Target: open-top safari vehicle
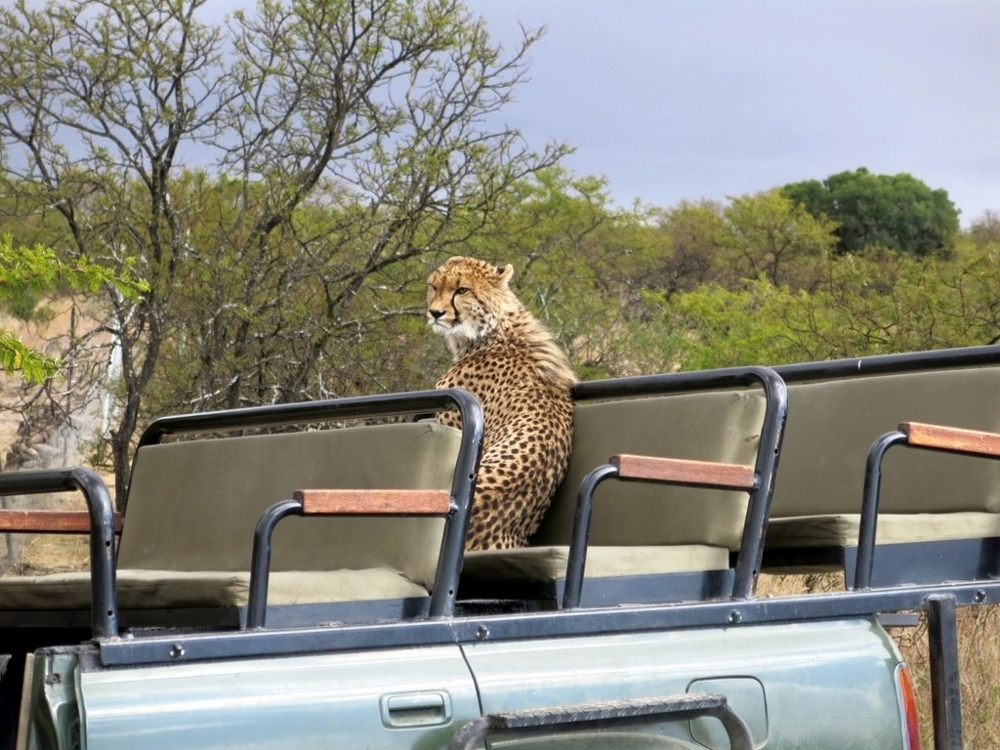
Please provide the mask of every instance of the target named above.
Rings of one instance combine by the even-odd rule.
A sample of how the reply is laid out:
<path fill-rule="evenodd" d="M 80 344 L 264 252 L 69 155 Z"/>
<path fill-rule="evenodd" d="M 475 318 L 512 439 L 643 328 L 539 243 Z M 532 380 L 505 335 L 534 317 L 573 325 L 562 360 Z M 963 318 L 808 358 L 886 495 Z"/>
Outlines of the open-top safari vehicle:
<path fill-rule="evenodd" d="M 0 530 L 11 533 L 88 533 L 90 572 L 0 578 L 0 748 L 437 748 L 510 747 L 761 748 L 918 748 L 913 686 L 883 619 L 925 611 L 931 644 L 935 742 L 937 749 L 962 747 L 955 609 L 1000 600 L 1000 346 L 780 366 L 751 367 L 584 382 L 575 389 L 575 443 L 569 471 L 529 548 L 464 553 L 464 537 L 483 427 L 479 404 L 463 390 L 438 390 L 168 417 L 150 424 L 140 443 L 120 515 L 98 475 L 84 468 L 0 475 L 0 494 L 82 492 L 89 511 L 0 511 Z M 760 573 L 842 571 L 848 585 L 840 592 L 768 597 L 755 594 Z M 413 417 L 446 408 L 461 410 L 462 431 Z"/>

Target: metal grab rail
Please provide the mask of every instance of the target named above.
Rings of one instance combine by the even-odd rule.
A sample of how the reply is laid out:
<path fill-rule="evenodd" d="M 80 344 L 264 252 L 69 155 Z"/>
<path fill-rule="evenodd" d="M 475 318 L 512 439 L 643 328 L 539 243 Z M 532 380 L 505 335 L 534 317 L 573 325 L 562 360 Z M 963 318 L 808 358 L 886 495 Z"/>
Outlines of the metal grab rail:
<path fill-rule="evenodd" d="M 472 394 L 462 389 L 449 388 L 382 394 L 240 408 L 161 417 L 149 425 L 140 438 L 139 447 L 160 442 L 167 436 L 219 431 L 232 431 L 374 417 L 409 415 L 455 407 L 471 421 L 470 428 L 474 429 L 478 421 L 476 412 L 482 413 L 478 402 Z"/>
<path fill-rule="evenodd" d="M 452 524 L 451 520 L 459 508 L 446 490 L 301 490 L 295 492 L 293 499 L 274 504 L 263 513 L 255 529 L 248 597 L 247 630 L 262 629 L 265 624 L 273 532 L 279 521 L 291 515 L 306 516 L 430 516 L 446 518 L 446 524 L 443 545 L 463 547 L 465 537 L 464 528 Z M 445 580 L 438 586 L 437 575 L 428 613 L 433 617 L 452 615 L 454 594 L 458 582 Z M 344 496 L 350 498 L 345 501 L 337 501 Z"/>
<path fill-rule="evenodd" d="M 886 454 L 891 447 L 898 445 L 924 450 L 982 457 L 1000 460 L 1000 435 L 983 432 L 915 423 L 901 423 L 897 430 L 883 434 L 874 441 L 867 457 L 860 522 L 854 590 L 870 590 L 874 560 L 882 475 L 882 465 Z"/>
<path fill-rule="evenodd" d="M 0 473 L 0 495 L 40 494 L 56 492 L 81 491 L 87 504 L 90 521 L 90 550 L 92 633 L 95 639 L 116 637 L 119 632 L 118 608 L 116 590 L 115 537 L 116 517 L 109 491 L 100 476 L 90 469 L 81 468 Z"/>
<path fill-rule="evenodd" d="M 470 750 L 478 745 L 490 732 L 518 738 L 528 736 L 535 737 L 612 727 L 627 723 L 654 723 L 685 721 L 705 716 L 719 719 L 728 735 L 730 750 L 752 750 L 755 744 L 748 726 L 729 706 L 725 696 L 708 693 L 688 693 L 645 700 L 574 705 L 485 715 L 462 726 L 454 736 L 447 750 Z"/>
<path fill-rule="evenodd" d="M 606 479 L 615 478 L 625 481 L 640 481 L 696 487 L 743 491 L 748 493 L 752 504 L 762 484 L 759 477 L 750 466 L 622 454 L 611 457 L 609 464 L 600 466 L 588 473 L 580 485 L 567 565 L 566 581 L 563 600 L 563 609 L 578 608 L 582 599 L 583 579 L 593 507 L 593 496 L 598 485 Z M 734 599 L 735 594 L 740 582 L 734 577 Z M 753 579 L 746 583 L 752 587 Z"/>
<path fill-rule="evenodd" d="M 253 545 L 248 597 L 246 626 L 247 630 L 262 629 L 265 624 L 271 553 L 271 539 L 274 529 L 279 521 L 291 515 L 302 515 L 302 504 L 299 500 L 289 499 L 271 505 L 261 516 L 255 528 Z"/>
<path fill-rule="evenodd" d="M 772 367 L 787 383 L 795 383 L 886 374 L 896 374 L 934 369 L 963 368 L 997 364 L 1000 360 L 1000 345 L 989 345 L 870 356 L 779 365 Z"/>

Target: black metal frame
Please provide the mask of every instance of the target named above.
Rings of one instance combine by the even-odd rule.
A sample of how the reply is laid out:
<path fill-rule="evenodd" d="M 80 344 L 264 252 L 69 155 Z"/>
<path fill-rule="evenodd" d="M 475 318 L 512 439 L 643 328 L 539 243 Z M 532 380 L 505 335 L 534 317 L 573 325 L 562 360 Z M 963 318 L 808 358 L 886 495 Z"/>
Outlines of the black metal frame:
<path fill-rule="evenodd" d="M 701 571 L 696 570 L 661 573 L 621 575 L 587 578 L 580 592 L 576 607 L 605 607 L 626 605 L 659 604 L 730 598 L 733 590 L 734 568 Z M 566 607 L 567 577 L 533 580 L 472 580 L 463 574 L 460 587 L 456 613 L 463 616 L 487 613 L 510 612 L 550 611 Z"/>
<path fill-rule="evenodd" d="M 1000 559 L 1000 537 L 950 540 L 922 543 L 919 549 L 908 543 L 879 544 L 879 558 L 885 563 L 875 575 L 880 585 L 915 584 L 934 585 L 941 561 L 947 561 L 954 572 L 954 579 L 963 580 L 969 579 L 982 580 L 1000 575 L 1000 567 L 994 562 Z M 804 383 L 834 379 L 841 380 L 860 377 L 1000 365 L 1000 345 L 981 346 L 782 365 L 772 367 L 787 384 Z M 830 546 L 782 547 L 766 549 L 763 564 L 766 571 L 777 573 L 805 568 L 843 570 L 847 582 L 855 581 L 870 561 L 863 559 L 862 545 L 834 545 Z M 906 570 L 906 578 L 885 574 L 891 570 Z M 866 524 L 862 508 L 862 522 L 874 533 L 874 521 L 870 518 Z"/>
<path fill-rule="evenodd" d="M 752 595 L 760 569 L 770 504 L 787 413 L 787 388 L 771 367 L 748 366 L 639 376 L 581 382 L 573 388 L 574 403 L 760 387 L 764 393 L 766 404 L 754 469 L 758 484 L 750 498 L 740 545 L 741 554 L 733 554 L 732 568 L 715 571 L 698 571 L 583 579 L 593 491 L 602 480 L 617 476 L 617 468 L 609 464 L 596 467 L 579 491 L 565 578 L 545 581 L 463 580 L 459 592 L 463 601 L 477 603 L 483 600 L 515 600 L 511 611 L 540 610 L 545 611 L 565 607 L 677 602 L 720 597 L 746 598 Z M 467 607 L 465 611 L 476 611 L 476 606 Z"/>
<path fill-rule="evenodd" d="M 649 631 L 739 627 L 814 620 L 874 618 L 883 613 L 923 610 L 932 595 L 953 596 L 957 607 L 1000 603 L 1000 581 L 941 584 L 937 586 L 899 587 L 730 601 L 722 600 L 625 607 L 589 608 L 560 611 L 481 615 L 396 622 L 234 632 L 176 634 L 144 638 L 99 640 L 99 663 L 105 666 L 134 666 L 189 661 L 279 656 L 326 651 L 330 652 L 545 638 L 585 636 Z"/>
<path fill-rule="evenodd" d="M 442 398 L 452 404 L 469 396 L 463 391 L 434 391 L 430 391 L 241 409 L 161 418 L 152 423 L 140 439 L 140 446 L 158 443 L 166 436 L 303 424 L 343 419 L 418 413 L 440 408 Z M 110 500 L 99 478 L 84 469 L 64 471 L 0 475 L 0 493 L 9 494 L 77 489 L 77 477 L 90 475 L 102 486 L 94 491 L 83 489 L 89 504 L 103 507 L 109 519 L 96 521 L 103 529 L 91 539 L 95 555 L 94 632 L 96 639 L 117 634 L 117 609 L 114 605 L 113 553 L 106 561 L 103 552 L 114 548 Z M 794 382 L 816 379 L 1000 363 L 1000 345 L 775 367 L 782 380 Z M 730 368 L 721 370 L 675 373 L 579 383 L 574 390 L 576 400 L 694 391 L 709 387 L 742 387 L 759 379 L 768 368 Z M 897 596 L 893 591 L 877 590 L 859 599 L 849 593 L 837 594 L 844 607 L 825 599 L 794 601 L 800 617 L 831 617 L 875 614 L 879 612 L 920 608 L 923 601 L 912 599 L 912 589 Z M 727 603 L 665 604 L 665 621 L 652 627 L 697 627 L 720 623 L 716 610 Z M 760 621 L 754 600 L 732 602 L 724 622 Z M 962 603 L 976 604 L 989 600 L 997 585 L 985 581 L 966 584 L 977 593 Z M 775 453 L 761 449 L 761 461 L 773 457 L 775 469 L 783 420 L 772 435 L 762 435 L 761 445 L 775 445 Z M 332 629 L 329 647 L 343 639 L 349 649 L 363 626 L 346 626 L 340 634 Z M 462 555 L 460 550 L 448 550 L 445 556 L 447 570 L 457 577 Z M 574 613 L 572 617 L 561 615 L 550 622 L 566 624 L 570 633 L 586 614 Z M 481 441 L 482 420 L 476 404 L 476 417 L 463 417 L 464 423 L 478 431 L 477 446 Z M 379 625 L 379 642 L 391 644 L 396 636 L 391 626 Z M 230 652 L 227 633 L 197 638 L 219 638 L 219 658 Z M 756 574 L 760 559 L 749 554 L 742 570 Z M 475 476 L 475 466 L 469 465 L 456 470 L 456 476 Z M 266 641 L 272 644 L 286 637 L 278 629 L 267 635 Z M 871 602 L 870 596 L 881 602 L 877 607 L 857 606 L 856 601 Z M 412 633 L 416 640 L 404 636 L 399 643 L 419 642 L 418 627 Z M 773 601 L 763 605 L 766 612 L 778 611 Z M 540 632 L 559 633 L 562 628 L 546 626 Z M 747 528 L 767 529 L 752 522 L 748 514 Z M 110 654 L 117 651 L 116 644 L 103 644 Z M 533 633 L 539 620 L 527 619 Z M 926 592 L 940 591 L 942 587 L 924 586 Z M 120 664 L 123 651 L 111 661 Z M 766 504 L 760 510 L 766 523 Z M 751 533 L 750 548 L 758 539 Z M 907 603 L 896 605 L 900 595 Z M 515 614 L 508 623 L 520 622 Z M 404 629 L 419 625 L 405 622 Z M 157 652 L 153 638 L 148 644 Z M 696 615 L 704 607 L 705 617 Z M 40 482 L 33 491 L 32 482 Z"/>
<path fill-rule="evenodd" d="M 138 447 L 160 443 L 165 437 L 211 432 L 231 432 L 250 429 L 260 429 L 357 419 L 399 416 L 428 413 L 454 407 L 464 416 L 468 414 L 470 420 L 469 429 L 479 431 L 482 427 L 481 407 L 475 397 L 461 389 L 450 388 L 352 397 L 241 408 L 161 417 L 150 424 L 139 439 Z"/>
<path fill-rule="evenodd" d="M 774 366 L 773 368 L 787 384 L 835 378 L 860 377 L 883 374 L 898 374 L 916 371 L 994 365 L 1000 363 L 1000 345 L 981 346 L 862 357 Z"/>
<path fill-rule="evenodd" d="M 927 614 L 930 670 L 931 674 L 933 723 L 936 750 L 962 750 L 963 745 L 959 655 L 958 657 L 957 598 L 950 594 L 933 594 L 927 597 L 925 608 Z"/>
<path fill-rule="evenodd" d="M 951 453 L 957 455 L 978 455 L 962 453 L 958 451 L 907 444 L 907 435 L 898 429 L 879 436 L 870 448 L 866 463 L 856 562 L 853 583 L 855 589 L 866 589 L 871 587 L 875 552 L 883 460 L 891 447 L 898 445 L 918 450 Z M 926 548 L 934 543 L 912 542 L 908 544 L 918 550 Z"/>
<path fill-rule="evenodd" d="M 960 672 L 958 652 L 957 597 L 948 593 L 933 593 L 926 598 L 925 607 L 927 615 L 930 656 L 935 743 L 937 750 L 961 750 L 963 743 L 962 734 Z M 874 441 L 867 458 L 855 572 L 853 586 L 856 591 L 870 590 L 876 549 L 877 526 L 883 461 L 890 448 L 898 445 L 919 450 L 952 453 L 959 455 L 973 455 L 990 460 L 998 458 L 957 450 L 908 444 L 908 435 L 902 431 L 896 430 L 882 435 Z M 932 544 L 914 542 L 903 546 L 912 547 L 918 555 Z"/>
<path fill-rule="evenodd" d="M 302 503 L 294 499 L 288 499 L 272 505 L 261 515 L 255 529 L 251 565 L 246 622 L 246 629 L 259 629 L 265 626 L 271 554 L 271 540 L 273 531 L 279 521 L 291 515 L 302 515 Z"/>
<path fill-rule="evenodd" d="M 455 467 L 466 476 L 475 475 L 484 426 L 481 406 L 476 398 L 464 389 L 449 388 L 271 405 L 161 417 L 150 424 L 140 437 L 137 449 L 162 442 L 165 438 L 213 432 L 233 432 L 304 425 L 355 419 L 365 419 L 425 414 L 456 407 L 463 418 L 463 433 L 468 432 L 475 446 L 475 456 L 464 455 L 465 465 Z"/>
<path fill-rule="evenodd" d="M 114 637 L 118 635 L 118 617 L 115 558 L 116 551 L 114 507 L 107 487 L 98 474 L 86 468 L 0 473 L 0 495 L 37 494 L 80 491 L 85 499 L 90 517 L 91 626 L 94 639 Z"/>
<path fill-rule="evenodd" d="M 987 581 L 998 577 L 1000 570 L 1000 537 L 974 537 L 914 542 L 879 543 L 877 547 L 878 565 L 872 569 L 871 586 L 878 587 L 901 585 L 934 585 L 943 580 Z M 846 545 L 765 549 L 764 572 L 776 574 L 806 570 L 819 571 L 842 572 L 849 589 L 857 577 L 858 547 L 852 542 Z"/>
<path fill-rule="evenodd" d="M 454 614 L 461 565 L 456 566 L 453 561 L 464 556 L 464 544 L 471 500 L 470 476 L 455 473 L 448 512 L 445 517 L 445 528 L 442 540 L 442 549 L 428 606 L 419 612 L 430 617 L 448 617 Z M 252 630 L 265 627 L 273 531 L 281 520 L 293 515 L 303 516 L 303 505 L 298 499 L 291 499 L 275 503 L 262 514 L 256 526 L 254 535 L 245 628 Z M 462 452 L 473 449 L 472 445 L 463 440 L 457 463 L 463 465 Z"/>

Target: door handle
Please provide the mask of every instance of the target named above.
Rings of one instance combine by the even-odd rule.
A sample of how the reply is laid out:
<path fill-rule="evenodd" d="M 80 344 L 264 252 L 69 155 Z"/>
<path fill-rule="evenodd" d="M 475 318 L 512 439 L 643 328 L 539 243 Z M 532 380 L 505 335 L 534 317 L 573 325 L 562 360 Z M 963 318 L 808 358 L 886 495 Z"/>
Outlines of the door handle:
<path fill-rule="evenodd" d="M 451 720 L 452 710 L 450 695 L 445 691 L 422 691 L 424 692 L 392 694 L 382 696 L 380 700 L 380 711 L 383 725 L 390 728 L 424 727 L 445 724 Z"/>

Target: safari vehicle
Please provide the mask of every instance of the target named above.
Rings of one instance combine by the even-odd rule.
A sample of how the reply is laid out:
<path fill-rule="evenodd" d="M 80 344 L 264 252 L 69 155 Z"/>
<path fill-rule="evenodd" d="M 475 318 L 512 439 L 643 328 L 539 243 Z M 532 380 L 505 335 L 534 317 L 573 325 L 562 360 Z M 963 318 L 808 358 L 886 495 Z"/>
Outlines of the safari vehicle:
<path fill-rule="evenodd" d="M 584 382 L 576 388 L 574 452 L 567 475 L 529 548 L 463 553 L 483 423 L 478 403 L 462 390 L 438 390 L 167 417 L 150 424 L 139 444 L 120 517 L 99 477 L 85 468 L 0 475 L 0 494 L 77 491 L 86 498 L 88 512 L 3 511 L 0 523 L 7 532 L 90 533 L 90 572 L 0 579 L 2 748 L 395 748 L 562 747 L 585 748 L 919 748 L 913 685 L 882 618 L 926 611 L 931 645 L 935 748 L 962 747 L 955 610 L 1000 602 L 1000 346 L 768 367 L 751 367 Z M 755 587 L 762 572 L 843 571 L 845 591 L 760 598 Z M 461 432 L 415 417 L 446 408 L 460 409 Z"/>

